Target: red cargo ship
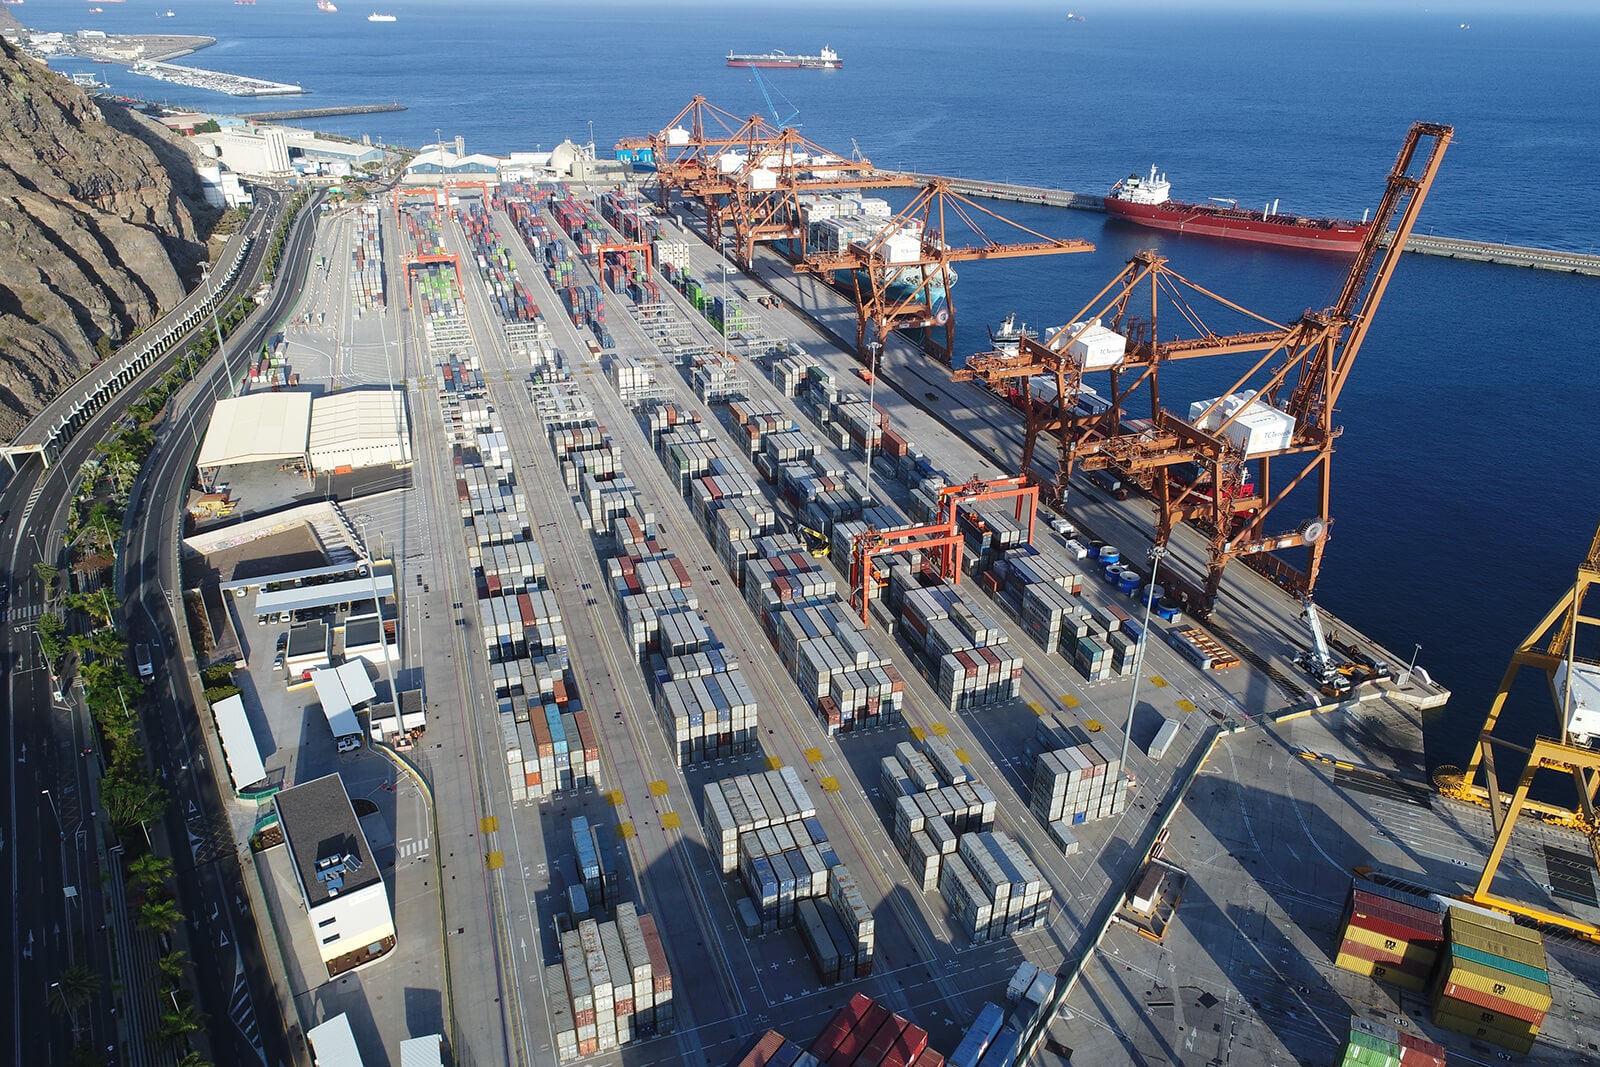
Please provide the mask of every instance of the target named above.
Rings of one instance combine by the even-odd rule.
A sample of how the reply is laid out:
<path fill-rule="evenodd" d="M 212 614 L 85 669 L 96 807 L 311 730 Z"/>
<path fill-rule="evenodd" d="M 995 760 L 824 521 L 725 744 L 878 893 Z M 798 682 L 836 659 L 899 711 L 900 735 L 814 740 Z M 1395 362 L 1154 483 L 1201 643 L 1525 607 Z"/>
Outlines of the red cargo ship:
<path fill-rule="evenodd" d="M 1354 254 L 1365 237 L 1370 223 L 1362 221 L 1301 217 L 1264 209 L 1260 212 L 1241 210 L 1236 203 L 1193 204 L 1170 200 L 1170 184 L 1153 166 L 1147 179 L 1133 175 L 1117 183 L 1103 201 L 1108 214 L 1133 223 L 1176 232 L 1302 248 L 1317 249 Z"/>

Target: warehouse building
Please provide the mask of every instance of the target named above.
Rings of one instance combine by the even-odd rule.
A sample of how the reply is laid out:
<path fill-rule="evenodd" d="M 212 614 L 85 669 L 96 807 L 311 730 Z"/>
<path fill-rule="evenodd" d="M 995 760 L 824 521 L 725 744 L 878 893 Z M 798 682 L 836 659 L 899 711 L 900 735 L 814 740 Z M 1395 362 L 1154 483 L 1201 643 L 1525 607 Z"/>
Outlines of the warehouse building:
<path fill-rule="evenodd" d="M 362 966 L 390 952 L 397 940 L 387 890 L 340 776 L 334 774 L 276 793 L 273 802 L 301 893 L 304 910 L 330 978 Z"/>
<path fill-rule="evenodd" d="M 264 391 L 222 400 L 217 404 L 200 451 L 198 467 L 214 476 L 221 468 L 250 464 L 295 462 L 314 473 L 335 472 L 386 465 L 405 465 L 411 462 L 409 427 L 403 399 L 397 391 L 380 388 L 346 390 L 319 396 L 303 391 Z"/>
<path fill-rule="evenodd" d="M 373 466 L 407 464 L 412 460 L 404 401 L 399 391 L 387 389 L 351 389 L 317 397 L 311 409 L 306 452 L 310 468 L 315 472 L 339 471 Z"/>

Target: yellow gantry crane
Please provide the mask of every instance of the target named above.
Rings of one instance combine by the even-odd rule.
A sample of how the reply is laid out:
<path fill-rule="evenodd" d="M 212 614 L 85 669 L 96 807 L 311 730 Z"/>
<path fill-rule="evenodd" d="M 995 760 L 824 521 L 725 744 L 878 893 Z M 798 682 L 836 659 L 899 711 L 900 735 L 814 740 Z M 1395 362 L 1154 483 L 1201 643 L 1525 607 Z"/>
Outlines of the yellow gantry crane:
<path fill-rule="evenodd" d="M 1595 800 L 1600 787 L 1600 751 L 1575 744 L 1569 734 L 1570 715 L 1579 674 L 1600 671 L 1600 661 L 1578 655 L 1579 635 L 1585 627 L 1600 627 L 1600 616 L 1585 614 L 1585 600 L 1591 588 L 1600 582 L 1600 531 L 1598 527 L 1586 558 L 1578 568 L 1575 582 L 1514 652 L 1493 701 L 1475 751 L 1460 782 L 1445 787 L 1464 798 L 1487 801 L 1496 836 L 1472 896 L 1475 902 L 1571 930 L 1589 939 L 1600 941 L 1600 926 L 1543 908 L 1510 900 L 1492 893 L 1492 882 L 1503 859 L 1519 815 L 1532 809 L 1545 818 L 1574 825 L 1586 834 L 1596 864 L 1600 867 L 1600 825 L 1596 821 Z M 1517 677 L 1525 666 L 1544 673 L 1557 715 L 1556 737 L 1538 736 L 1530 748 L 1493 736 Z M 1578 808 L 1570 813 L 1528 800 L 1530 786 L 1541 769 L 1570 773 L 1577 787 Z M 1526 754 L 1527 761 L 1509 798 L 1499 783 L 1494 755 L 1497 748 Z M 1473 782 L 1481 768 L 1484 785 Z"/>

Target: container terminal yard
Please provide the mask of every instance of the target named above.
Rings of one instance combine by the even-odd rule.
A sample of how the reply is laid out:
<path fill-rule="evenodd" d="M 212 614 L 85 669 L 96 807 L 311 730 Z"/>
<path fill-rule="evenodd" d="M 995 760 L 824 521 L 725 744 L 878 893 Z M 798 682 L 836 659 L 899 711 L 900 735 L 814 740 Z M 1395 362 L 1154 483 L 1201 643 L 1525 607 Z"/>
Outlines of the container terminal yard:
<path fill-rule="evenodd" d="M 1086 363 L 1160 361 L 1109 324 L 974 355 L 910 343 L 901 260 L 845 244 L 806 261 L 759 233 L 726 168 L 673 167 L 665 143 L 712 157 L 717 137 L 667 128 L 645 185 L 419 184 L 323 216 L 300 303 L 205 434 L 185 565 L 218 649 L 248 663 L 240 708 L 215 711 L 237 804 L 231 834 L 252 846 L 292 1006 L 321 1062 L 390 1062 L 401 1041 L 440 1033 L 453 1063 L 737 1064 L 1285 1063 L 1382 1062 L 1595 1062 L 1598 902 L 1589 840 L 1557 817 L 1492 819 L 1467 779 L 1436 791 L 1424 773 L 1420 716 L 1449 697 L 1425 671 L 1284 588 L 1311 593 L 1329 504 L 1277 539 L 1305 550 L 1311 565 L 1268 567 L 1184 519 L 1288 511 L 1267 483 L 1269 458 L 1331 462 L 1306 407 L 1256 408 L 1225 380 L 1197 414 L 1120 434 L 1043 396 L 1091 398 Z M 1395 263 L 1375 242 L 1355 257 L 1349 305 L 1292 338 L 1251 342 L 1280 358 L 1352 351 L 1349 318 L 1373 310 Z M 1450 133 L 1430 126 L 1407 141 L 1378 218 L 1409 233 Z M 352 804 L 347 849 L 322 856 L 295 792 L 331 789 L 331 774 Z M 1087 249 L 1034 235 L 1013 245 L 959 249 L 947 232 L 897 254 L 948 262 Z M 1140 474 L 1167 461 L 1175 437 L 1224 489 L 1195 499 Z M 836 157 L 801 167 L 821 196 L 895 186 Z M 955 315 L 947 283 L 920 287 L 922 325 Z M 376 867 L 391 902 L 381 914 L 356 906 Z M 1085 455 L 1054 454 L 1065 421 Z M 1259 490 L 1237 477 L 1241 451 L 1256 465 Z M 1005 375 L 1030 382 L 1023 412 Z M 1555 745 L 1547 765 L 1583 758 Z"/>

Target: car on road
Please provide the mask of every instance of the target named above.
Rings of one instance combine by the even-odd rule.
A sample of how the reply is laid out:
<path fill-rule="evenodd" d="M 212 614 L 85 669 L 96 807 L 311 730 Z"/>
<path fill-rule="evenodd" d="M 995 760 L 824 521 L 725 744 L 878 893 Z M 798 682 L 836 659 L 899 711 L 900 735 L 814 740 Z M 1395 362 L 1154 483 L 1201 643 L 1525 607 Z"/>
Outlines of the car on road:
<path fill-rule="evenodd" d="M 0 606 L 2 606 L 8 601 L 10 589 L 9 582 L 0 580 Z"/>
<path fill-rule="evenodd" d="M 155 671 L 148 644 L 138 642 L 135 646 L 135 659 L 138 675 L 141 681 L 147 684 L 153 683 L 155 679 Z"/>
<path fill-rule="evenodd" d="M 0 511 L 0 524 L 4 524 L 9 518 L 10 510 Z"/>

